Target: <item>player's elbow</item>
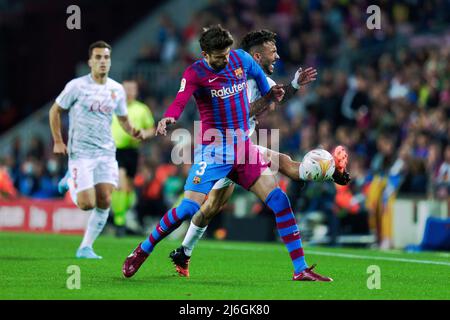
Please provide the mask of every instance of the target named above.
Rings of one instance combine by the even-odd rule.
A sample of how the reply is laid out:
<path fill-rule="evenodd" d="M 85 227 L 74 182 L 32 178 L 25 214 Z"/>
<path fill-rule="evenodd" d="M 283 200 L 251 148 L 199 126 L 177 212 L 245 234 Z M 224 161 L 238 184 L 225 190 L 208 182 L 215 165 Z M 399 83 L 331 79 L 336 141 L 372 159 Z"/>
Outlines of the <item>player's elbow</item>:
<path fill-rule="evenodd" d="M 49 110 L 49 116 L 50 118 L 54 115 L 55 111 L 55 104 L 53 104 Z"/>
<path fill-rule="evenodd" d="M 58 105 L 57 103 L 54 103 L 50 109 L 49 112 L 49 117 L 52 118 L 56 116 L 60 115 L 61 109 Z"/>
<path fill-rule="evenodd" d="M 117 118 L 121 127 L 122 127 L 126 132 L 129 125 L 128 120 L 128 116 L 117 116 Z"/>

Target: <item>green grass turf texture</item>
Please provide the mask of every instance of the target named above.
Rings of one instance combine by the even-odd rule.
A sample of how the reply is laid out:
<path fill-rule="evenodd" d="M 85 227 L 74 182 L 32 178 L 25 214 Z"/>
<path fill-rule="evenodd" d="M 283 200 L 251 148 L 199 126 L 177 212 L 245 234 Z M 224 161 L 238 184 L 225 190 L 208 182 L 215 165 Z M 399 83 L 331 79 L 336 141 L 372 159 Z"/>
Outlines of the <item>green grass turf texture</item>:
<path fill-rule="evenodd" d="M 261 243 L 201 240 L 195 250 L 190 267 L 191 277 L 185 278 L 177 275 L 168 257 L 170 251 L 179 246 L 180 241 L 163 240 L 133 278 L 125 279 L 121 273 L 122 262 L 143 238 L 129 237 L 117 239 L 112 236 L 100 236 L 94 247 L 97 253 L 103 256 L 103 260 L 90 260 L 76 259 L 74 255 L 82 236 L 33 234 L 0 232 L 0 299 L 111 299 L 192 300 L 202 299 L 211 300 L 245 300 L 356 299 L 450 299 L 450 255 L 443 253 L 420 253 L 410 254 L 399 251 L 381 251 L 366 249 L 354 249 L 315 247 L 304 247 L 308 264 L 317 263 L 316 271 L 334 278 L 332 283 L 303 282 L 291 281 L 292 265 L 283 243 Z M 357 259 L 323 255 L 319 253 L 346 254 L 365 256 L 440 261 L 447 264 L 439 265 L 377 260 L 369 258 Z M 79 265 L 81 272 L 81 289 L 68 290 L 66 283 L 71 274 L 66 273 L 70 265 Z M 371 265 L 378 265 L 381 271 L 381 289 L 368 289 L 367 280 L 369 276 L 366 269 Z"/>

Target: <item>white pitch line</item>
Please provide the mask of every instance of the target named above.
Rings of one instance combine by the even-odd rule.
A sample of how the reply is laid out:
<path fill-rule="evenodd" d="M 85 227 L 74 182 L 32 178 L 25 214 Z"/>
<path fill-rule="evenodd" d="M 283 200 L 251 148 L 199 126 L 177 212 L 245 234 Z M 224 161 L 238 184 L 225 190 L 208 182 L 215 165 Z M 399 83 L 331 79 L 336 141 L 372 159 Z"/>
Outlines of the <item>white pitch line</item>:
<path fill-rule="evenodd" d="M 450 262 L 435 261 L 425 260 L 410 259 L 402 258 L 387 257 L 373 256 L 369 256 L 350 254 L 338 253 L 328 252 L 316 251 L 308 250 L 307 253 L 309 254 L 313 254 L 327 256 L 333 256 L 338 257 L 355 259 L 372 260 L 380 260 L 389 261 L 404 262 L 411 263 L 426 264 L 430 264 L 450 266 Z"/>
<path fill-rule="evenodd" d="M 390 257 L 370 256 L 331 252 L 321 251 L 307 250 L 306 253 L 316 255 L 331 256 L 345 258 L 353 259 L 370 260 L 377 260 L 390 261 L 411 263 L 439 265 L 450 266 L 450 262 L 437 261 L 423 260 L 411 259 Z M 237 247 L 228 245 L 219 245 L 201 244 L 202 248 L 214 249 L 218 249 L 242 251 L 273 251 L 263 248 L 254 248 L 246 246 L 241 246 Z"/>

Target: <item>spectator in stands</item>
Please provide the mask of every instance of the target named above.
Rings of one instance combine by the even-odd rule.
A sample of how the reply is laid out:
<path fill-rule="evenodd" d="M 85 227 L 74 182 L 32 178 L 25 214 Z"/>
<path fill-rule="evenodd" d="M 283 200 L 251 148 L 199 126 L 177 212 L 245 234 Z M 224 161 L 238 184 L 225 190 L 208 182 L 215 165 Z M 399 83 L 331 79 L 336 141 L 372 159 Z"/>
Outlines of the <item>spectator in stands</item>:
<path fill-rule="evenodd" d="M 163 164 L 157 165 L 152 163 L 150 164 L 145 164 L 140 173 L 135 177 L 135 182 L 137 189 L 137 199 L 136 210 L 139 222 L 144 229 L 147 227 L 152 227 L 146 223 L 145 218 L 149 216 L 158 219 L 173 204 L 167 204 L 164 198 L 164 194 L 163 190 L 164 184 L 169 177 L 175 175 L 177 172 L 177 167 L 172 164 Z"/>
<path fill-rule="evenodd" d="M 45 157 L 45 147 L 44 143 L 42 139 L 38 137 L 32 137 L 30 141 L 30 144 L 28 148 L 27 156 L 36 159 L 44 159 Z"/>
<path fill-rule="evenodd" d="M 308 220 L 313 213 L 315 215 L 320 214 L 324 217 L 328 228 L 327 233 L 329 245 L 336 245 L 339 231 L 339 221 L 337 216 L 335 213 L 335 204 L 336 188 L 334 182 L 307 182 L 304 188 L 300 194 L 300 208 L 301 219 L 305 219 Z"/>
<path fill-rule="evenodd" d="M 61 196 L 58 190 L 58 183 L 64 174 L 62 173 L 60 164 L 55 156 L 52 155 L 48 160 L 46 164 L 42 169 L 42 173 L 39 176 L 38 184 L 38 188 L 31 196 L 34 198 L 46 199 L 57 198 Z"/>
<path fill-rule="evenodd" d="M 350 169 L 352 173 L 352 180 L 350 184 L 346 186 L 336 186 L 337 191 L 335 201 L 336 206 L 335 213 L 339 219 L 339 234 L 354 235 L 360 235 L 369 234 L 368 217 L 368 211 L 365 205 L 366 201 L 366 196 L 369 184 L 368 177 L 365 168 L 364 159 L 360 156 L 353 156 L 350 165 Z"/>
<path fill-rule="evenodd" d="M 438 199 L 448 200 L 450 196 L 450 145 L 447 145 L 445 149 L 444 156 L 444 161 L 439 167 L 434 187 L 435 193 Z"/>
<path fill-rule="evenodd" d="M 6 160 L 2 159 L 0 159 L 0 199 L 10 199 L 14 198 L 18 196 L 17 190 L 15 189 L 14 184 L 9 172 L 10 171 L 6 163 Z"/>
<path fill-rule="evenodd" d="M 28 197 L 32 197 L 39 189 L 39 180 L 42 174 L 42 164 L 35 159 L 31 157 L 27 157 L 24 163 L 22 163 L 18 179 L 18 189 L 20 194 Z"/>

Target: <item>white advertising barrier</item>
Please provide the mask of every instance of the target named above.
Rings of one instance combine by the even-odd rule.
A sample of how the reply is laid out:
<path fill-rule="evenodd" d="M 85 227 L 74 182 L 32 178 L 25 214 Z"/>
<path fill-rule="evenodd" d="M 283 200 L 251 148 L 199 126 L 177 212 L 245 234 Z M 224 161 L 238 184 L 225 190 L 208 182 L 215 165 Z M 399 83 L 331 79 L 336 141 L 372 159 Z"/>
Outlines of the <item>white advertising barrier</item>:
<path fill-rule="evenodd" d="M 81 210 L 72 204 L 62 200 L 38 200 L 23 198 L 9 201 L 0 200 L 0 231 L 16 231 L 35 232 L 58 233 L 83 234 L 90 214 Z"/>
<path fill-rule="evenodd" d="M 393 242 L 394 248 L 401 249 L 410 244 L 420 244 L 424 233 L 426 221 L 429 216 L 444 218 L 448 217 L 449 209 L 446 202 L 444 201 L 423 200 L 408 198 L 399 198 L 394 202 L 393 217 Z"/>

